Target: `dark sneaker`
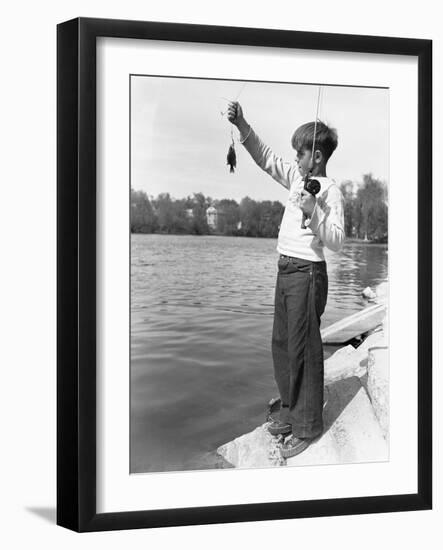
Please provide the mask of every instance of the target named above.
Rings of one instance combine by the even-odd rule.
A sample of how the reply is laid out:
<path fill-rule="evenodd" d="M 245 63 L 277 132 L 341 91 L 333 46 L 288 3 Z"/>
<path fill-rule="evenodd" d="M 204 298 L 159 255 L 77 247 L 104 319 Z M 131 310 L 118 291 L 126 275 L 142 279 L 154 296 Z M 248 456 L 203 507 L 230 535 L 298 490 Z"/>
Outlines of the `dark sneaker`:
<path fill-rule="evenodd" d="M 292 426 L 290 423 L 279 421 L 281 420 L 274 420 L 268 427 L 268 431 L 271 435 L 275 436 L 289 434 L 292 432 Z"/>
<path fill-rule="evenodd" d="M 281 456 L 286 459 L 293 457 L 299 454 L 308 448 L 311 443 L 313 439 L 302 438 L 298 438 L 292 435 L 284 441 L 280 449 Z"/>

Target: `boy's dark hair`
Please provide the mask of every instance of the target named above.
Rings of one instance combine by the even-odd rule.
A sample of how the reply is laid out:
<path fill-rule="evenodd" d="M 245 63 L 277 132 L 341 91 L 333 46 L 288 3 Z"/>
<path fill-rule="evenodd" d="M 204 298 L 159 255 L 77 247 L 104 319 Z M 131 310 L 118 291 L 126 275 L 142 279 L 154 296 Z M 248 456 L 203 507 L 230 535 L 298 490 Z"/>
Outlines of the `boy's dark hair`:
<path fill-rule="evenodd" d="M 315 149 L 321 149 L 326 161 L 328 160 L 336 148 L 338 143 L 337 131 L 321 121 L 317 121 L 315 144 Z M 313 145 L 315 122 L 310 122 L 302 125 L 295 130 L 291 140 L 292 146 L 297 152 L 305 149 L 311 150 Z"/>

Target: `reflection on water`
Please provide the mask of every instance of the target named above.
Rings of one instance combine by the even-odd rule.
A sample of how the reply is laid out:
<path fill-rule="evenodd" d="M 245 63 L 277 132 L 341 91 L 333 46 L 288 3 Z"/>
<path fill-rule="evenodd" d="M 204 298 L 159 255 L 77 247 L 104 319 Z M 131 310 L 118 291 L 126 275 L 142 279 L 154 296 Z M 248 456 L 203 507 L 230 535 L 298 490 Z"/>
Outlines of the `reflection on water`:
<path fill-rule="evenodd" d="M 255 427 L 264 420 L 265 404 L 276 394 L 270 348 L 277 255 L 275 239 L 146 235 L 132 235 L 131 240 L 131 472 L 150 472 L 212 468 L 216 466 L 212 451 L 221 444 Z M 360 295 L 363 288 L 376 285 L 387 279 L 387 246 L 347 244 L 340 254 L 327 253 L 329 284 L 328 304 L 322 319 L 322 326 L 326 326 L 368 305 Z"/>

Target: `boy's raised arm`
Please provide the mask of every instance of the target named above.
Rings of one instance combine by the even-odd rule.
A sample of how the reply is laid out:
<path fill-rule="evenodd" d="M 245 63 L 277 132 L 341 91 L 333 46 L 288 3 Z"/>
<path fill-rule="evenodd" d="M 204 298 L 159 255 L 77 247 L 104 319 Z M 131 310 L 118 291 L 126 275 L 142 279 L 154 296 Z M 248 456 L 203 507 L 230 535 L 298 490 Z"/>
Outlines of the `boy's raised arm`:
<path fill-rule="evenodd" d="M 244 117 L 242 109 L 238 102 L 230 102 L 228 109 L 228 120 L 237 127 L 240 133 L 240 141 L 252 157 L 256 164 L 287 189 L 289 189 L 292 183 L 298 176 L 298 170 L 296 165 L 285 161 L 280 157 L 274 154 L 269 146 L 265 145 L 247 122 Z"/>

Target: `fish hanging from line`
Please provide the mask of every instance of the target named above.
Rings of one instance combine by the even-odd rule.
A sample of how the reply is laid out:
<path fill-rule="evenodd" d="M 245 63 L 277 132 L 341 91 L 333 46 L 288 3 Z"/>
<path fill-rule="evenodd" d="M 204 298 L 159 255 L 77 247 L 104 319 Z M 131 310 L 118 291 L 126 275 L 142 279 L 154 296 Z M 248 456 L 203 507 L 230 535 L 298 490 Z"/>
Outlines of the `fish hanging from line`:
<path fill-rule="evenodd" d="M 231 126 L 231 139 L 232 143 L 230 144 L 229 149 L 227 155 L 227 162 L 226 164 L 230 166 L 230 173 L 234 173 L 237 165 L 237 161 L 235 149 L 234 144 L 234 137 L 232 123 Z M 247 83 L 248 82 L 244 82 L 239 92 L 234 100 L 229 99 L 225 97 L 220 98 L 225 101 L 236 104 L 240 95 L 243 91 Z M 221 109 L 220 113 L 223 118 L 228 111 L 228 110 L 222 111 Z"/>
<path fill-rule="evenodd" d="M 236 158 L 236 154 L 234 145 L 234 141 L 230 144 L 227 156 L 227 163 L 230 167 L 230 173 L 234 173 L 235 172 L 235 168 L 237 164 Z"/>

